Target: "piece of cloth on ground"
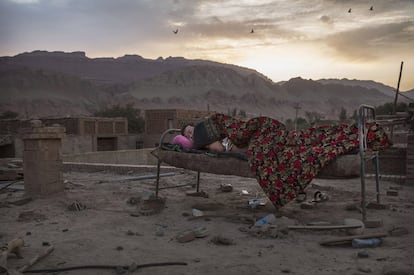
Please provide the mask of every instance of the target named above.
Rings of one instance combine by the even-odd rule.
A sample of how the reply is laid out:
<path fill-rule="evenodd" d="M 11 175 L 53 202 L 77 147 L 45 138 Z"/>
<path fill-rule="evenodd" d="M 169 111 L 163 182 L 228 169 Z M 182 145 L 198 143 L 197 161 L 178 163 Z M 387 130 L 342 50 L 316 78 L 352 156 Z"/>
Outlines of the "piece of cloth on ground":
<path fill-rule="evenodd" d="M 281 207 L 295 198 L 298 194 L 302 192 L 320 170 L 340 155 L 346 154 L 359 148 L 358 133 L 358 128 L 356 124 L 348 124 L 344 123 L 314 127 L 302 130 L 294 131 L 287 130 L 284 124 L 275 119 L 264 117 L 253 118 L 245 121 L 222 114 L 214 114 L 205 121 L 203 130 L 207 132 L 209 142 L 220 140 L 227 137 L 238 147 L 248 146 L 247 154 L 249 166 L 255 175 L 259 184 L 276 208 Z M 391 144 L 383 128 L 374 123 L 368 125 L 367 144 L 369 149 L 376 150 L 386 149 Z"/>

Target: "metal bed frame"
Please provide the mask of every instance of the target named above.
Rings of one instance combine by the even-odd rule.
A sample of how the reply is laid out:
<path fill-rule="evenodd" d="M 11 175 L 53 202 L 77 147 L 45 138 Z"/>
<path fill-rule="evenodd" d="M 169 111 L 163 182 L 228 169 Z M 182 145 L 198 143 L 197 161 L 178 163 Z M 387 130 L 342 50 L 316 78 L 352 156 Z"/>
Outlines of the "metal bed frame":
<path fill-rule="evenodd" d="M 375 168 L 376 194 L 376 199 L 377 203 L 380 203 L 380 190 L 379 167 L 379 156 L 377 151 L 371 151 L 367 149 L 367 131 L 368 133 L 367 123 L 376 121 L 375 107 L 363 104 L 359 106 L 358 119 L 358 130 L 360 163 L 361 196 L 361 209 L 363 222 L 366 222 L 366 188 L 365 177 L 366 175 L 365 162 L 373 159 Z M 154 155 L 158 159 L 157 168 L 156 189 L 155 194 L 158 198 L 159 189 L 163 189 L 187 186 L 195 184 L 186 184 L 167 187 L 160 188 L 159 184 L 160 178 L 161 159 Z M 158 147 L 160 150 L 166 136 L 176 133 L 180 133 L 181 129 L 168 129 L 162 133 Z M 200 172 L 198 169 L 197 171 L 196 192 L 199 192 L 200 184 Z"/>
<path fill-rule="evenodd" d="M 374 107 L 369 105 L 362 104 L 359 108 L 358 123 L 359 149 L 359 153 L 361 162 L 360 167 L 361 191 L 361 205 L 362 219 L 364 223 L 366 220 L 366 199 L 365 168 L 365 162 L 369 160 L 374 160 L 375 170 L 376 192 L 376 199 L 377 203 L 380 203 L 380 191 L 379 168 L 379 158 L 378 151 L 371 151 L 367 150 L 367 123 L 371 122 L 375 122 L 376 116 Z"/>
<path fill-rule="evenodd" d="M 194 184 L 189 184 L 177 185 L 169 187 L 159 187 L 160 176 L 160 172 L 161 164 L 162 160 L 156 156 L 157 160 L 157 172 L 156 185 L 155 196 L 158 197 L 158 194 L 160 189 L 164 189 L 180 187 L 188 186 Z M 172 134 L 181 132 L 181 129 L 168 129 L 162 133 L 158 147 L 158 149 L 161 149 L 161 147 L 164 142 L 165 137 Z M 199 192 L 200 180 L 200 171 L 197 171 L 197 173 L 196 192 Z"/>

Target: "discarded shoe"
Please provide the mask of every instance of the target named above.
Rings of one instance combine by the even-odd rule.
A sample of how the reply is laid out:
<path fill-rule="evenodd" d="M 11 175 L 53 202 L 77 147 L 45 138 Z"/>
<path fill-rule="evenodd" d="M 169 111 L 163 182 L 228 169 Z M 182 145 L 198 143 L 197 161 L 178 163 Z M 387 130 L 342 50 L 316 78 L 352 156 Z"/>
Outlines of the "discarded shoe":
<path fill-rule="evenodd" d="M 314 200 L 313 198 L 312 202 L 323 202 L 328 200 L 329 198 L 327 194 L 323 192 L 319 191 L 316 191 L 314 194 Z"/>
<path fill-rule="evenodd" d="M 220 186 L 220 190 L 223 192 L 231 192 L 233 190 L 233 186 L 230 184 L 221 184 Z"/>

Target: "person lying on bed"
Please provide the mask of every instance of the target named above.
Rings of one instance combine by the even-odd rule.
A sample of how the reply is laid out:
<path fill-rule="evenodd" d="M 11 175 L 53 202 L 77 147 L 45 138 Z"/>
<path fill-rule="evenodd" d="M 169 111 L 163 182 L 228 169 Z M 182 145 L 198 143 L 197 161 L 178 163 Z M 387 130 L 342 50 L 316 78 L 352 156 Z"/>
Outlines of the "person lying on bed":
<path fill-rule="evenodd" d="M 358 127 L 356 123 L 349 124 L 343 123 L 313 127 L 296 131 L 287 129 L 284 124 L 277 120 L 269 117 L 258 117 L 247 120 L 242 120 L 222 114 L 214 114 L 194 126 L 185 125 L 182 134 L 193 140 L 193 148 L 207 148 L 223 150 L 219 143 L 226 137 L 230 139 L 234 146 L 241 148 L 247 148 L 247 155 L 249 168 L 256 176 L 258 183 L 276 208 L 281 207 L 296 197 L 299 193 L 303 193 L 307 186 L 320 170 L 340 155 L 351 153 L 359 148 Z M 367 130 L 366 139 L 368 149 L 376 151 L 383 150 L 392 144 L 383 128 L 375 123 L 367 123 L 365 126 Z"/>
<path fill-rule="evenodd" d="M 198 140 L 205 140 L 206 138 L 202 136 L 206 134 L 202 129 L 203 122 L 199 122 L 195 127 L 193 124 L 186 124 L 182 127 L 181 131 L 181 135 L 187 138 L 189 142 L 184 141 L 183 145 L 184 144 L 192 144 L 191 148 L 198 149 L 205 149 L 209 151 L 218 152 L 234 152 L 247 153 L 247 147 L 240 148 L 233 144 L 227 136 L 222 139 L 217 141 L 212 141 L 211 143 L 205 144 L 194 143 L 194 136 Z"/>

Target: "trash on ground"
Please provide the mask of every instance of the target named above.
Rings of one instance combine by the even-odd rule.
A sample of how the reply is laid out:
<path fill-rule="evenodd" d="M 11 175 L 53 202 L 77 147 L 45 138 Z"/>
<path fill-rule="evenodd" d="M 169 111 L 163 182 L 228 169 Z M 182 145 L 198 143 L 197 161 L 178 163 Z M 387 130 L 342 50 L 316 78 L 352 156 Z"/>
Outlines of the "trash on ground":
<path fill-rule="evenodd" d="M 248 201 L 248 205 L 250 208 L 254 208 L 258 207 L 265 206 L 267 202 L 267 199 L 265 198 L 253 198 L 255 199 L 251 199 Z"/>
<path fill-rule="evenodd" d="M 200 217 L 204 215 L 203 211 L 193 208 L 192 211 L 192 215 L 195 217 Z"/>

